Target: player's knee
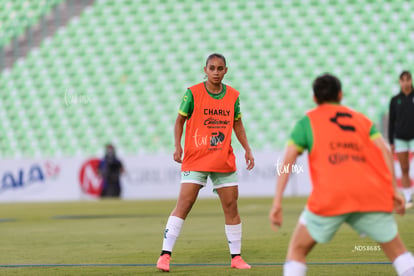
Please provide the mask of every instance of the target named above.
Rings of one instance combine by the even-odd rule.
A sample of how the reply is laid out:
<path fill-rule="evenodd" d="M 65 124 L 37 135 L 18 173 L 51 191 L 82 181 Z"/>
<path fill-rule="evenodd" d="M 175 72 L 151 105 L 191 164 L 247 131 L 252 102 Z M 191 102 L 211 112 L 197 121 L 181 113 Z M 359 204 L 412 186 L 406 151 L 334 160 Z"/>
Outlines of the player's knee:
<path fill-rule="evenodd" d="M 195 199 L 189 198 L 187 198 L 183 200 L 182 203 L 184 209 L 191 209 L 195 202 Z"/>
<path fill-rule="evenodd" d="M 223 202 L 222 201 L 223 210 L 229 212 L 237 213 L 237 201 L 235 200 L 228 200 Z"/>
<path fill-rule="evenodd" d="M 293 244 L 292 249 L 296 252 L 300 253 L 302 255 L 306 255 L 304 254 L 308 251 L 309 245 L 304 243 L 296 242 L 298 243 L 294 243 L 294 246 Z"/>
<path fill-rule="evenodd" d="M 299 245 L 300 244 L 291 244 L 289 247 L 288 254 L 287 252 L 286 260 L 294 260 L 302 262 L 305 262 L 306 260 L 307 251 L 306 251 L 304 247 Z"/>

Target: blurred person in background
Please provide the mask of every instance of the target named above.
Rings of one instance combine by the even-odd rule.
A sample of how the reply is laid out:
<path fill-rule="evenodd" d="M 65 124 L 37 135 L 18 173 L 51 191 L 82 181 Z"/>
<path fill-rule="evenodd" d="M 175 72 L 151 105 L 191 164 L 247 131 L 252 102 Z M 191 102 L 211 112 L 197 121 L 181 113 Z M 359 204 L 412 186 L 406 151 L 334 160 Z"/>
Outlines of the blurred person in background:
<path fill-rule="evenodd" d="M 124 171 L 123 165 L 116 155 L 115 149 L 112 144 L 107 144 L 105 148 L 105 155 L 100 162 L 98 170 L 103 180 L 103 188 L 101 194 L 101 198 L 108 197 L 112 197 L 119 198 L 121 194 L 121 183 L 120 179 L 121 175 Z"/>
<path fill-rule="evenodd" d="M 413 206 L 411 181 L 409 174 L 410 167 L 409 154 L 414 151 L 414 90 L 412 82 L 412 74 L 408 71 L 404 71 L 400 75 L 399 82 L 401 89 L 399 93 L 391 98 L 389 109 L 388 139 L 391 146 L 392 152 L 396 154 L 400 164 L 402 175 L 401 179 L 402 189 L 406 202 L 406 208 L 410 208 Z"/>

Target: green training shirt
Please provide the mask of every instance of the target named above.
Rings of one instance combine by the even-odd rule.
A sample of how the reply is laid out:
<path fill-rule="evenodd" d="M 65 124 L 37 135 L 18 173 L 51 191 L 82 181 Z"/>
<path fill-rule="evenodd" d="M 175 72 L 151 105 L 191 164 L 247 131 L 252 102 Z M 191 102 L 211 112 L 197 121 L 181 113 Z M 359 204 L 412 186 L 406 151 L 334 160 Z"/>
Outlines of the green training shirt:
<path fill-rule="evenodd" d="M 302 153 L 305 150 L 311 151 L 313 146 L 313 134 L 311 125 L 309 117 L 306 115 L 300 119 L 295 125 L 291 133 L 290 137 L 288 141 L 288 145 L 293 144 L 297 148 L 298 152 Z M 377 137 L 382 135 L 380 133 L 377 129 L 373 123 L 369 134 L 372 140 Z"/>
<path fill-rule="evenodd" d="M 191 116 L 194 109 L 194 101 L 192 93 L 190 89 L 187 89 L 182 99 L 178 112 L 189 119 Z M 205 87 L 210 96 L 214 98 L 215 99 L 221 99 L 225 96 L 226 92 L 226 85 L 222 83 L 222 87 L 223 87 L 221 92 L 216 94 L 209 92 L 206 87 Z M 240 105 L 239 96 L 236 100 L 234 108 L 234 120 L 238 120 L 241 116 Z M 204 86 L 205 86 L 205 82 L 204 81 Z"/>

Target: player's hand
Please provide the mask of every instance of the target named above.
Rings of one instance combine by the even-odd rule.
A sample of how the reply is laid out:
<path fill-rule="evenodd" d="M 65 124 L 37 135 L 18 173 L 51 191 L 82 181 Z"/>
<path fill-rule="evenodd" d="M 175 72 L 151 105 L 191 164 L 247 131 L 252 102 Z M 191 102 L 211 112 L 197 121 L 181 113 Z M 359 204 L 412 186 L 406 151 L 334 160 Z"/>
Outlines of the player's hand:
<path fill-rule="evenodd" d="M 396 153 L 395 152 L 395 146 L 396 145 L 392 144 L 390 145 L 392 154 Z"/>
<path fill-rule="evenodd" d="M 282 209 L 281 205 L 273 205 L 271 210 L 270 211 L 269 215 L 269 219 L 271 223 L 272 228 L 276 233 L 281 226 L 283 221 L 282 211 Z"/>
<path fill-rule="evenodd" d="M 177 146 L 173 155 L 173 159 L 178 163 L 182 163 L 182 157 L 183 151 L 181 145 L 179 146 Z"/>
<path fill-rule="evenodd" d="M 406 214 L 405 213 L 405 201 L 404 197 L 400 194 L 399 193 L 395 193 L 393 200 L 394 202 L 394 210 L 397 214 L 402 215 Z"/>
<path fill-rule="evenodd" d="M 252 152 L 250 151 L 246 151 L 245 155 L 246 165 L 247 166 L 246 169 L 249 170 L 253 169 L 255 164 L 254 162 L 254 158 Z"/>

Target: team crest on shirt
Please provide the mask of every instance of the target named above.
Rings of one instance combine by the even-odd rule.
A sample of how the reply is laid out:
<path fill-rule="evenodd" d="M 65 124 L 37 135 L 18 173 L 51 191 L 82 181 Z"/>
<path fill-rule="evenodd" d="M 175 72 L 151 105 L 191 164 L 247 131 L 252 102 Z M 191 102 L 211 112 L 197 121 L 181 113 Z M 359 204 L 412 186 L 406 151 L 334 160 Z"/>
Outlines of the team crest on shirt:
<path fill-rule="evenodd" d="M 210 146 L 217 146 L 217 145 L 222 143 L 224 141 L 225 135 L 221 132 L 213 132 L 212 134 L 211 132 L 210 142 Z"/>
<path fill-rule="evenodd" d="M 335 124 L 339 126 L 343 131 L 350 131 L 355 132 L 355 127 L 351 125 L 346 125 L 339 122 L 338 123 L 338 119 L 343 118 L 352 118 L 352 114 L 344 112 L 337 112 L 335 116 L 335 117 L 330 118 L 330 121 Z"/>

